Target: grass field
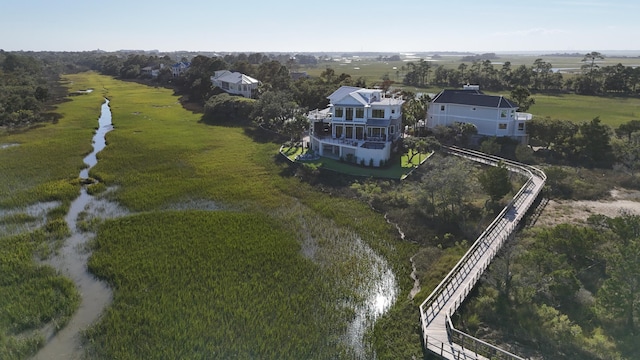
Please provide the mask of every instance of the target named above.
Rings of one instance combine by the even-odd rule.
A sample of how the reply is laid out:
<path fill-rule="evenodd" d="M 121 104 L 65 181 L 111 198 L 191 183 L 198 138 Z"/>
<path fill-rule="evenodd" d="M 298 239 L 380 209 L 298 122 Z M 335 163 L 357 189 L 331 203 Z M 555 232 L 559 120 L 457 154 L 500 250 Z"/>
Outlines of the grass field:
<path fill-rule="evenodd" d="M 21 169 L 14 160 L 3 162 L 2 205 L 9 208 L 52 199 L 65 203 L 78 194 L 77 176 L 85 154 L 89 152 L 91 135 L 104 96 L 110 99 L 114 129 L 106 136 L 107 146 L 98 156 L 99 161 L 89 175 L 102 180 L 105 191 L 96 195 L 111 198 L 137 215 L 107 221 L 97 227 L 97 238 L 90 268 L 114 286 L 114 302 L 100 322 L 86 332 L 90 358 L 158 358 L 168 354 L 195 359 L 216 354 L 227 357 L 323 358 L 352 358 L 356 356 L 344 332 L 357 307 L 366 300 L 360 292 L 376 285 L 376 280 L 365 276 L 377 262 L 353 243 L 358 238 L 387 260 L 397 278 L 400 298 L 405 297 L 411 286 L 409 259 L 416 246 L 399 241 L 394 228 L 362 202 L 327 196 L 292 176 L 288 163 L 279 160 L 278 143 L 251 128 L 210 126 L 200 122 L 200 115 L 184 110 L 171 91 L 85 73 L 66 77 L 73 89 L 94 88 L 95 92 L 77 97 L 59 107 L 65 116 L 60 122 L 19 134 L 1 134 L 0 143 L 21 143 L 0 151 L 0 156 L 22 157 L 25 164 L 37 163 L 35 149 L 51 164 L 33 169 Z M 421 348 L 412 328 L 398 327 L 403 350 L 420 357 Z M 216 205 L 217 211 L 198 210 L 202 203 Z M 311 240 L 314 256 L 304 253 Z M 21 194 L 19 202 L 9 195 L 14 192 Z M 370 354 L 371 342 L 364 348 Z M 34 191 L 43 187 L 48 191 Z"/>
<path fill-rule="evenodd" d="M 615 128 L 621 124 L 632 120 L 636 120 L 640 119 L 640 98 L 612 97 L 597 97 L 571 94 L 555 95 L 547 95 L 535 94 L 533 97 L 537 103 L 527 111 L 538 117 L 548 117 L 554 119 L 569 120 L 577 123 L 589 121 L 596 117 L 600 117 L 603 123 Z"/>

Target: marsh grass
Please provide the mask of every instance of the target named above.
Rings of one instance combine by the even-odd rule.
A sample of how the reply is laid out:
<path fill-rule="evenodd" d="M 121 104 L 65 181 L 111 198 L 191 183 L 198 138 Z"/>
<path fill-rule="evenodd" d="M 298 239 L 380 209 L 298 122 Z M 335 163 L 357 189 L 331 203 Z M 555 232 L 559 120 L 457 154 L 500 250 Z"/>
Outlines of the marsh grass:
<path fill-rule="evenodd" d="M 21 359 L 34 354 L 43 343 L 42 335 L 32 331 L 50 322 L 57 324 L 57 330 L 66 324 L 75 310 L 79 303 L 79 295 L 72 281 L 57 274 L 53 268 L 37 264 L 33 261 L 33 254 L 48 250 L 48 241 L 54 236 L 41 230 L 30 233 L 25 233 L 13 236 L 0 237 L 0 294 L 0 339 L 0 359 Z"/>
<path fill-rule="evenodd" d="M 100 179 L 110 191 L 97 190 L 103 197 L 139 214 L 94 223 L 91 216 L 81 219 L 80 229 L 96 231 L 95 252 L 90 259 L 91 270 L 114 286 L 114 301 L 100 322 L 86 332 L 92 358 L 196 358 L 200 357 L 343 358 L 357 357 L 343 339 L 346 326 L 355 314 L 354 307 L 366 297 L 357 291 L 376 281 L 366 273 L 367 260 L 359 257 L 360 247 L 350 243 L 357 238 L 386 260 L 396 276 L 400 298 L 406 297 L 412 284 L 408 259 L 417 247 L 398 240 L 397 232 L 378 214 L 358 200 L 327 196 L 293 176 L 286 161 L 281 161 L 278 152 L 281 140 L 262 135 L 259 129 L 206 125 L 198 115 L 183 109 L 171 91 L 124 82 L 90 73 L 67 76 L 72 87 L 98 89 L 61 105 L 62 118 L 55 129 L 36 129 L 31 138 L 1 140 L 22 145 L 1 150 L 0 156 L 22 148 L 25 165 L 35 163 L 35 151 L 47 135 L 59 139 L 48 143 L 48 153 L 57 153 L 62 161 L 27 171 L 1 163 L 9 183 L 0 182 L 2 204 L 14 206 L 44 199 L 55 200 L 59 205 L 47 213 L 50 231 L 59 235 L 66 232 L 59 222 L 68 210 L 71 199 L 77 196 L 82 158 L 91 150 L 90 141 L 103 97 L 109 97 L 114 129 L 106 135 L 107 147 L 98 154 L 98 164 L 89 171 L 92 178 Z M 321 262 L 305 257 L 300 248 L 307 233 L 317 231 L 317 244 L 330 254 L 329 248 L 343 246 L 352 251 L 329 256 Z M 396 326 L 394 332 L 404 335 L 406 351 L 421 356 L 421 345 L 410 337 L 412 329 Z M 183 210 L 180 204 L 215 204 L 214 211 Z M 44 254 L 53 249 L 44 242 L 36 243 L 29 251 Z M 313 227 L 301 227 L 292 219 L 298 210 Z M 18 201 L 6 195 L 13 190 L 21 194 Z M 23 183 L 13 179 L 33 175 Z"/>
<path fill-rule="evenodd" d="M 263 214 L 216 211 L 171 211 L 142 214 L 105 222 L 96 239 L 94 253 L 89 263 L 91 271 L 108 281 L 115 289 L 114 303 L 97 326 L 87 333 L 98 358 L 245 358 L 313 358 L 320 354 L 335 358 L 340 352 L 335 327 L 342 323 L 333 303 L 335 293 L 320 277 L 324 276 L 313 262 L 299 255 L 300 245 L 288 230 Z"/>
<path fill-rule="evenodd" d="M 38 202 L 54 200 L 69 201 L 77 196 L 79 189 L 77 179 L 79 172 L 84 166 L 82 158 L 92 150 L 90 139 L 95 127 L 103 97 L 101 90 L 90 94 L 74 97 L 73 101 L 60 103 L 57 110 L 64 117 L 55 124 L 49 124 L 21 132 L 0 132 L 0 143 L 17 143 L 21 145 L 0 149 L 0 207 L 20 207 Z M 85 88 L 88 83 L 98 84 L 100 81 L 98 75 L 90 74 L 83 78 L 75 77 L 73 83 L 69 85 L 71 89 Z"/>

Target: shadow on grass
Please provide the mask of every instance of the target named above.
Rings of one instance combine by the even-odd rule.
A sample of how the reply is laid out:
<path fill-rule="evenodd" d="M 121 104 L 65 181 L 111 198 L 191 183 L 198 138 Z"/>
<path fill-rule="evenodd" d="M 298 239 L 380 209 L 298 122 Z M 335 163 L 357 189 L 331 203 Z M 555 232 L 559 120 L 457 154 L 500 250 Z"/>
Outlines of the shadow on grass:
<path fill-rule="evenodd" d="M 277 133 L 258 127 L 245 127 L 244 131 L 245 135 L 249 136 L 255 141 L 259 143 L 272 143 L 281 144 L 289 139 L 287 137 Z"/>

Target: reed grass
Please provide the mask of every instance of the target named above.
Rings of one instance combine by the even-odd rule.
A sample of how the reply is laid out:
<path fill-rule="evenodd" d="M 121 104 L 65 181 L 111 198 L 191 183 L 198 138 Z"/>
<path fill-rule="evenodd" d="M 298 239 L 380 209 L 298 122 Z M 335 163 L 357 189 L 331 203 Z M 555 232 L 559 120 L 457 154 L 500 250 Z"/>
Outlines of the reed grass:
<path fill-rule="evenodd" d="M 42 344 L 44 340 L 41 335 L 33 330 L 51 322 L 58 330 L 66 324 L 79 304 L 79 295 L 72 281 L 56 273 L 54 269 L 49 266 L 39 265 L 33 261 L 34 254 L 44 248 L 52 235 L 40 230 L 35 232 L 11 236 L 0 237 L 0 359 L 21 359 L 34 355 Z"/>
<path fill-rule="evenodd" d="M 0 185 L 5 193 L 0 193 L 4 206 L 13 206 L 54 199 L 62 204 L 48 213 L 50 230 L 61 235 L 65 230 L 57 220 L 66 214 L 72 191 L 79 189 L 77 178 L 83 156 L 90 151 L 90 141 L 103 97 L 109 97 L 115 129 L 106 135 L 107 147 L 98 154 L 98 163 L 89 174 L 105 185 L 95 187 L 96 192 L 139 214 L 100 223 L 90 219 L 80 228 L 98 232 L 94 254 L 90 260 L 90 269 L 114 286 L 114 302 L 97 324 L 86 332 L 90 358 L 203 358 L 207 357 L 350 358 L 358 357 L 344 337 L 345 329 L 365 295 L 356 289 L 366 290 L 377 279 L 367 276 L 373 262 L 366 259 L 370 251 L 383 257 L 396 275 L 400 297 L 405 299 L 412 284 L 408 259 L 417 247 L 399 240 L 396 230 L 361 201 L 328 196 L 290 175 L 288 162 L 280 161 L 279 143 L 250 128 L 213 126 L 200 122 L 200 115 L 186 111 L 169 90 L 122 82 L 90 72 L 66 77 L 71 87 L 94 88 L 96 92 L 76 97 L 59 108 L 66 115 L 58 124 L 28 131 L 33 135 L 5 134 L 2 141 L 22 144 L 1 151 L 21 149 L 26 165 L 32 164 L 33 150 L 48 136 L 61 137 L 46 150 L 68 160 L 29 171 L 6 165 L 12 185 Z M 212 202 L 224 211 L 166 211 L 175 205 L 194 201 Z M 313 233 L 324 261 L 305 256 L 301 243 Z M 396 333 L 407 333 L 406 351 L 421 356 L 420 343 L 412 340 L 411 329 L 396 325 Z M 21 195 L 19 202 L 6 195 L 15 189 Z M 31 175 L 38 175 L 23 183 L 12 179 Z M 371 251 L 354 245 L 359 238 Z M 314 226 L 301 226 L 301 220 Z"/>

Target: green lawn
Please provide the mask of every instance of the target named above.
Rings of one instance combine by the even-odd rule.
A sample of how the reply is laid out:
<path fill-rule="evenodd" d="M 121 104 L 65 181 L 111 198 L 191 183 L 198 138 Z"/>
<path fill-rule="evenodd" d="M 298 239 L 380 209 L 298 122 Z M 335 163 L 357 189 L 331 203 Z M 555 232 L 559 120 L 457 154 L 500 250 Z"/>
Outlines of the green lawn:
<path fill-rule="evenodd" d="M 549 117 L 553 119 L 569 120 L 575 122 L 587 122 L 599 116 L 603 123 L 607 124 L 615 128 L 621 124 L 632 120 L 636 120 L 640 119 L 640 98 L 612 97 L 600 97 L 570 94 L 556 95 L 547 95 L 535 94 L 533 97 L 537 103 L 527 111 L 537 117 Z"/>
<path fill-rule="evenodd" d="M 421 154 L 413 156 L 410 162 L 408 154 L 404 154 L 399 157 L 390 159 L 391 163 L 381 168 L 377 167 L 362 166 L 357 164 L 353 164 L 329 158 L 323 157 L 317 160 L 310 161 L 306 160 L 302 161 L 298 160 L 297 162 L 308 165 L 315 168 L 320 168 L 345 174 L 355 176 L 394 179 L 403 179 L 417 166 L 428 158 L 432 154 Z M 282 154 L 286 156 L 292 161 L 296 161 L 296 156 L 306 152 L 302 147 L 283 147 L 281 150 Z"/>

